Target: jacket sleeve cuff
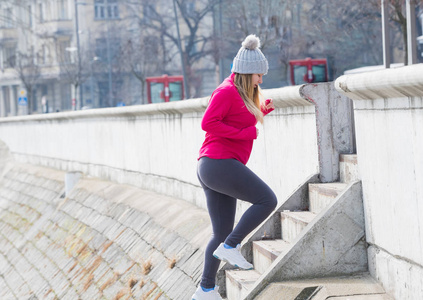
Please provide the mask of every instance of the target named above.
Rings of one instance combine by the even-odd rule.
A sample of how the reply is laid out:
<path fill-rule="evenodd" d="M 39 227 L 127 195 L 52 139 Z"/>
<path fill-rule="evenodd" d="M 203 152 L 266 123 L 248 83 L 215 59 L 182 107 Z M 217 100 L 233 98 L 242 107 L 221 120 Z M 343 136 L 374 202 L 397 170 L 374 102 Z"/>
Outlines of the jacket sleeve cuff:
<path fill-rule="evenodd" d="M 255 126 L 251 126 L 246 128 L 245 127 L 246 133 L 247 139 L 257 139 L 257 130 Z"/>

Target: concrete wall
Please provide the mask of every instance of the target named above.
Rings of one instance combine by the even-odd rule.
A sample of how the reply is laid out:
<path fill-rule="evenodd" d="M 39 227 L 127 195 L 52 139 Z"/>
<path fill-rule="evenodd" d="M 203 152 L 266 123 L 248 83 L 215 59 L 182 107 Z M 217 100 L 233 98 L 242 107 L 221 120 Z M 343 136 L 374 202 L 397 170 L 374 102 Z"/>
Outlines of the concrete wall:
<path fill-rule="evenodd" d="M 368 248 L 370 273 L 383 284 L 385 289 L 397 299 L 421 299 L 423 292 L 423 123 L 423 64 L 362 74 L 342 76 L 336 80 L 335 85 L 338 91 L 353 99 L 354 105 L 358 163 L 362 180 Z"/>
<path fill-rule="evenodd" d="M 199 124 L 209 99 L 203 98 L 177 102 L 147 105 L 17 117 L 12 117 L 0 119 L 0 139 L 6 143 L 14 157 L 19 161 L 51 167 L 66 171 L 81 171 L 86 175 L 132 185 L 189 201 L 201 207 L 205 207 L 204 195 L 196 176 L 197 153 L 205 136 Z M 319 172 L 315 111 L 315 106 L 301 95 L 302 86 L 265 90 L 265 96 L 274 98 L 276 110 L 266 117 L 263 125 L 258 125 L 260 133 L 248 165 L 274 189 L 280 200 L 284 200 L 295 188 L 311 175 Z"/>

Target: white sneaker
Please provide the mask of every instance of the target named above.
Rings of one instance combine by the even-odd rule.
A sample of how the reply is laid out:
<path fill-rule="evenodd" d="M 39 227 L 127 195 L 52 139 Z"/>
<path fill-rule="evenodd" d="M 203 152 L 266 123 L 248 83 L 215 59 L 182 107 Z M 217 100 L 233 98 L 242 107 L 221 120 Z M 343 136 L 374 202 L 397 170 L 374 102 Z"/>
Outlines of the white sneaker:
<path fill-rule="evenodd" d="M 200 285 L 198 287 L 195 293 L 193 294 L 192 299 L 193 300 L 223 300 L 218 292 L 218 286 L 215 286 L 213 290 L 206 292 L 203 291 Z"/>
<path fill-rule="evenodd" d="M 214 251 L 213 256 L 234 266 L 247 270 L 253 269 L 253 265 L 248 262 L 242 255 L 240 252 L 240 244 L 238 244 L 236 248 L 227 249 L 224 247 L 224 243 L 221 243 L 218 248 Z"/>

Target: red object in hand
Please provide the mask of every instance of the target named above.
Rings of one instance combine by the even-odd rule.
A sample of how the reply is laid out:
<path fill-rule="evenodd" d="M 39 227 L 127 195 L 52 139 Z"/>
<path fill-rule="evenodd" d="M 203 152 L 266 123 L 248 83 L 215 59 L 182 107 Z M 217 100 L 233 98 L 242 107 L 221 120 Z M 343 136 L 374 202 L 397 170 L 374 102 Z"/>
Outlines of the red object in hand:
<path fill-rule="evenodd" d="M 273 101 L 270 99 L 266 99 L 265 102 L 265 107 L 264 109 L 266 110 L 266 114 L 267 114 L 273 111 L 274 109 L 274 107 L 268 108 L 267 106 Z"/>

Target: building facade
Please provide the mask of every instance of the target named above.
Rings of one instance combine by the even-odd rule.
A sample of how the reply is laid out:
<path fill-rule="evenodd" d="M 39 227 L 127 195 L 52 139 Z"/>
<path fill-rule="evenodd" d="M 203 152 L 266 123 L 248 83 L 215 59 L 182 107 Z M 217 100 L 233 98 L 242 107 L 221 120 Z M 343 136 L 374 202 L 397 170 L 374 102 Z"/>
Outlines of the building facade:
<path fill-rule="evenodd" d="M 110 107 L 123 104 L 128 105 L 146 103 L 145 77 L 161 75 L 165 73 L 181 73 L 181 61 L 176 47 L 169 47 L 169 41 L 165 41 L 148 24 L 153 21 L 154 13 L 161 10 L 167 10 L 173 14 L 173 6 L 169 6 L 169 1 L 152 2 L 148 1 L 136 3 L 128 1 L 108 0 L 89 0 L 85 1 L 65 0 L 31 0 L 13 1 L 1 1 L 0 9 L 0 116 L 11 116 L 25 114 L 64 111 L 89 108 Z M 165 48 L 175 54 L 166 54 L 173 59 L 162 59 Z M 177 32 L 173 22 L 167 30 Z M 181 21 L 180 31 L 189 30 Z M 195 9 L 195 1 L 191 1 L 191 9 Z M 211 25 L 207 30 L 213 30 Z"/>

